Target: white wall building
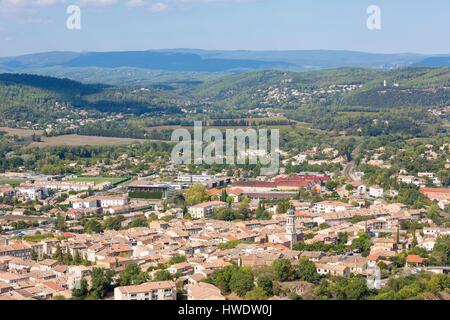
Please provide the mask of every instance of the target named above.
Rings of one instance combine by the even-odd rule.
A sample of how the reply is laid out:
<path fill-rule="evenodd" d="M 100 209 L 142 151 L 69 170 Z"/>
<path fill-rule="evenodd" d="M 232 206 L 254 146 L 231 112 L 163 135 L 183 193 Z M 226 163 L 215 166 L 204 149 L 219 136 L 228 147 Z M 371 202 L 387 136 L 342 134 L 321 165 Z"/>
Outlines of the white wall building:
<path fill-rule="evenodd" d="M 150 282 L 139 285 L 126 286 L 120 287 L 116 287 L 114 290 L 114 299 L 117 300 L 176 300 L 176 287 L 175 282 L 171 281 L 161 281 L 159 282 Z"/>
<path fill-rule="evenodd" d="M 383 198 L 384 194 L 384 189 L 379 187 L 370 187 L 369 190 L 369 196 L 370 196 L 374 198 Z"/>
<path fill-rule="evenodd" d="M 323 214 L 324 213 L 328 213 L 339 212 L 351 209 L 353 206 L 349 204 L 337 201 L 323 201 L 316 203 L 313 208 L 313 212 L 315 213 L 319 213 Z"/>
<path fill-rule="evenodd" d="M 214 210 L 221 208 L 227 207 L 227 203 L 220 201 L 209 201 L 211 202 L 206 202 L 195 205 L 190 207 L 188 210 L 192 218 L 197 219 L 201 219 L 206 217 L 212 214 Z"/>

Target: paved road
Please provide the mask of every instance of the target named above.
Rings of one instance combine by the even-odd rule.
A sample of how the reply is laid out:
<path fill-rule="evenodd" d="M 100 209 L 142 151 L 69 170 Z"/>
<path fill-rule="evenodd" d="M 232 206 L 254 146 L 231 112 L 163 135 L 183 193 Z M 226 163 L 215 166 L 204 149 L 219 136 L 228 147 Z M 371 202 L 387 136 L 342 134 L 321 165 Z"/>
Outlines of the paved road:
<path fill-rule="evenodd" d="M 354 161 L 351 161 L 344 167 L 343 174 L 350 182 L 353 182 L 357 180 L 353 175 L 353 170 L 354 172 L 355 165 Z"/>
<path fill-rule="evenodd" d="M 359 145 L 353 150 L 352 155 L 352 160 L 348 163 L 346 165 L 343 170 L 343 175 L 351 182 L 358 181 L 360 180 L 353 175 L 353 174 L 355 167 L 355 159 L 359 153 L 361 149 L 361 145 Z"/>

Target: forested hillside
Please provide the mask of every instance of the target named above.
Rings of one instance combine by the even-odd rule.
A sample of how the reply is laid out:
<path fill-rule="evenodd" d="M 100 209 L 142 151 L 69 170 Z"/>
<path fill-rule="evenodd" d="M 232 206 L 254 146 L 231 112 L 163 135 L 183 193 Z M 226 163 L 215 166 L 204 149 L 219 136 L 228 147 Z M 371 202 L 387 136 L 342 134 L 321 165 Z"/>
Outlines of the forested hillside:
<path fill-rule="evenodd" d="M 387 70 L 340 68 L 340 69 L 309 72 L 266 71 L 248 72 L 203 78 L 199 80 L 187 80 L 186 75 L 169 74 L 158 76 L 161 81 L 145 85 L 121 85 L 85 84 L 73 80 L 24 74 L 0 74 L 0 120 L 3 125 L 28 127 L 37 123 L 41 129 L 50 127 L 53 132 L 94 133 L 135 137 L 145 137 L 145 126 L 192 124 L 194 120 L 210 120 L 209 125 L 220 127 L 255 124 L 262 125 L 292 125 L 295 121 L 310 124 L 313 128 L 350 134 L 375 136 L 386 134 L 407 134 L 415 136 L 436 134 L 445 131 L 441 125 L 444 118 L 435 116 L 450 103 L 450 68 L 410 68 Z M 131 123 L 136 135 L 125 130 Z M 104 118 L 108 123 L 96 121 Z M 255 117 L 266 120 L 254 121 Z M 433 115 L 429 109 L 436 109 Z"/>

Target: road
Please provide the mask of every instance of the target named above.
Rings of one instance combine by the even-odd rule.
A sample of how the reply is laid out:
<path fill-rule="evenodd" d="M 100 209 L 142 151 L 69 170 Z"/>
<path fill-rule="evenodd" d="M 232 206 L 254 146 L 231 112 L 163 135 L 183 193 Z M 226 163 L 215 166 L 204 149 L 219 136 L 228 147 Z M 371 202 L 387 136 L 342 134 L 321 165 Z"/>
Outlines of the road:
<path fill-rule="evenodd" d="M 359 145 L 353 150 L 352 155 L 352 160 L 348 163 L 345 166 L 343 170 L 343 175 L 351 182 L 358 181 L 360 180 L 353 175 L 353 174 L 355 167 L 355 160 L 354 160 L 358 155 L 359 154 L 361 149 L 361 145 Z"/>

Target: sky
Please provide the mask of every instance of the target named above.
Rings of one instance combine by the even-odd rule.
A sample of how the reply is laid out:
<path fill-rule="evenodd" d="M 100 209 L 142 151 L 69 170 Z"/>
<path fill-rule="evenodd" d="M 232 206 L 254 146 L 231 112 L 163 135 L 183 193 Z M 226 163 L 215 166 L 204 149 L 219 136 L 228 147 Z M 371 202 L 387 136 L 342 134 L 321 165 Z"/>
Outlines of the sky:
<path fill-rule="evenodd" d="M 445 0 L 229 0 L 0 0 L 0 57 L 47 51 L 112 51 L 187 48 L 226 50 L 351 50 L 382 53 L 405 53 L 450 54 L 450 1 Z M 69 15 L 66 11 L 69 5 L 78 5 L 81 13 L 81 29 L 71 30 L 65 25 Z M 381 30 L 369 30 L 366 23 L 369 16 L 367 9 L 371 4 L 380 7 Z"/>

